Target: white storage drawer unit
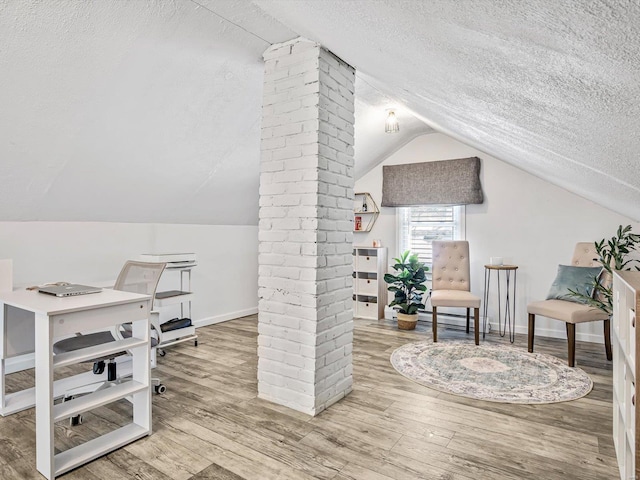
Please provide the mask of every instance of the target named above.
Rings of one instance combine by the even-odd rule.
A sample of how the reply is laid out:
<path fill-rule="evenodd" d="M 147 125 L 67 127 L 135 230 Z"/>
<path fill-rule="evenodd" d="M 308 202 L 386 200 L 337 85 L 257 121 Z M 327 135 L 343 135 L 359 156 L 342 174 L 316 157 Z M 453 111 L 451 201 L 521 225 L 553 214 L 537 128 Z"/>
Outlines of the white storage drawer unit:
<path fill-rule="evenodd" d="M 353 252 L 354 278 L 353 282 L 354 294 L 353 298 L 354 302 L 354 317 L 376 319 L 384 318 L 384 308 L 387 303 L 387 286 L 383 279 L 384 275 L 387 271 L 387 251 L 386 247 L 354 247 Z"/>

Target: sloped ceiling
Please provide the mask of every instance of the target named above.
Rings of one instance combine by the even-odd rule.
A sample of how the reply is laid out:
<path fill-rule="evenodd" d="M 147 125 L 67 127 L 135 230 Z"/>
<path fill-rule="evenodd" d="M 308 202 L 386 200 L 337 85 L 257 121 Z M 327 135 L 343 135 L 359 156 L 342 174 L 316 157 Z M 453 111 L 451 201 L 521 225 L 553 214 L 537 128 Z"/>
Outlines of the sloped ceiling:
<path fill-rule="evenodd" d="M 0 220 L 95 221 L 257 225 L 263 63 L 261 54 L 270 45 L 299 36 L 248 1 L 211 0 L 79 2 L 75 0 L 49 0 L 45 2 L 0 1 Z M 398 105 L 366 83 L 358 82 L 363 96 L 358 100 L 356 137 L 361 140 L 359 171 L 366 170 L 410 139 L 431 129 L 404 110 L 398 111 L 402 126 L 400 135 L 384 135 L 384 108 Z"/>
<path fill-rule="evenodd" d="M 639 7 L 636 2 L 477 1 L 384 1 L 180 0 L 79 2 L 75 0 L 22 1 L 0 0 L 0 220 L 35 220 L 234 224 L 257 224 L 262 63 L 261 54 L 268 46 L 300 35 L 318 41 L 358 69 L 356 89 L 356 176 L 360 176 L 402 145 L 432 127 L 576 193 L 635 219 L 640 218 L 639 106 L 640 88 Z M 381 135 L 385 108 L 397 108 L 402 127 L 399 135 Z"/>
<path fill-rule="evenodd" d="M 360 71 L 375 79 L 374 85 L 396 98 L 438 130 L 542 178 L 636 220 L 640 219 L 640 19 L 640 2 L 624 0 L 588 1 L 529 0 L 480 1 L 423 0 L 351 1 L 333 0 L 302 2 L 288 0 L 257 0 L 253 2 L 301 35 L 321 43 Z"/>
<path fill-rule="evenodd" d="M 221 224 L 257 224 L 260 133 L 263 67 L 262 54 L 269 44 L 297 36 L 254 6 L 219 0 L 197 4 L 188 0 L 170 1 L 103 1 L 49 0 L 42 2 L 11 0 L 0 3 L 0 220 L 99 221 Z M 233 13 L 234 24 L 206 7 L 212 3 L 226 15 Z"/>

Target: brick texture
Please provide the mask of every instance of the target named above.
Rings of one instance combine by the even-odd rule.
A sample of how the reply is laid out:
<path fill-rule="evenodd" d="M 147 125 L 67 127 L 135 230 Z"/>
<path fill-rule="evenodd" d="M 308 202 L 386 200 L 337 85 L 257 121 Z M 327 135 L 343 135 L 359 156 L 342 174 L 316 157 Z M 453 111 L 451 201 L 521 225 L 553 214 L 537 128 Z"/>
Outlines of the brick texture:
<path fill-rule="evenodd" d="M 259 286 L 258 391 L 260 397 L 311 415 L 315 415 L 342 398 L 352 390 L 352 240 L 354 109 L 354 69 L 317 44 L 301 38 L 270 47 L 264 54 L 265 67 L 261 153 L 259 243 Z"/>

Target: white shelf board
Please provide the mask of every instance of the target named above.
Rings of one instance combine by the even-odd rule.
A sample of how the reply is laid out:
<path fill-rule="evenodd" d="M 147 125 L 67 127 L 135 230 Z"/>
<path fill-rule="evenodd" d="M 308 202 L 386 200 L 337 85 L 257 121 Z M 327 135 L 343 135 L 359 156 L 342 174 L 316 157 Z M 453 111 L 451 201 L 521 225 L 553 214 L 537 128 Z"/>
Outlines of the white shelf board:
<path fill-rule="evenodd" d="M 35 388 L 29 388 L 18 392 L 7 394 L 5 396 L 5 404 L 1 411 L 2 415 L 5 416 L 34 407 L 35 401 Z"/>
<path fill-rule="evenodd" d="M 177 263 L 167 263 L 165 269 L 170 270 L 189 270 L 194 267 L 198 264 L 194 262 L 194 263 L 183 264 Z"/>
<path fill-rule="evenodd" d="M 628 428 L 626 430 L 626 434 L 627 442 L 631 445 L 635 445 L 635 440 L 634 436 L 633 431 Z M 633 425 L 632 428 L 635 428 L 635 425 Z"/>
<path fill-rule="evenodd" d="M 176 263 L 185 262 L 196 262 L 196 253 L 169 253 L 165 252 L 163 253 L 151 253 L 141 254 L 140 257 L 143 261 L 156 262 Z"/>
<path fill-rule="evenodd" d="M 185 293 L 187 294 L 178 295 L 170 297 L 162 298 L 155 298 L 154 303 L 154 307 L 160 308 L 173 305 L 178 305 L 185 302 L 192 301 L 195 296 L 193 293 Z"/>
<path fill-rule="evenodd" d="M 166 347 L 186 341 L 191 340 L 195 340 L 199 337 L 195 333 L 195 327 L 187 327 L 185 328 L 163 333 L 163 337 L 176 331 L 176 335 L 162 342 L 157 345 L 158 348 Z"/>
<path fill-rule="evenodd" d="M 618 405 L 619 418 L 622 420 L 622 424 L 625 425 L 626 423 L 626 418 L 625 405 L 623 402 L 619 402 Z"/>
<path fill-rule="evenodd" d="M 115 401 L 138 392 L 143 391 L 149 387 L 136 381 L 128 381 L 128 382 L 110 386 L 102 390 L 97 391 L 90 394 L 84 395 L 69 401 L 60 403 L 53 406 L 53 417 L 55 422 L 101 406 Z"/>
<path fill-rule="evenodd" d="M 133 441 L 148 435 L 152 432 L 136 424 L 132 423 L 125 426 L 56 455 L 54 460 L 55 468 L 55 476 L 61 475 L 79 466 L 119 448 Z"/>
<path fill-rule="evenodd" d="M 54 398 L 60 398 L 73 389 L 97 382 L 106 381 L 107 377 L 107 373 L 96 375 L 91 370 L 83 373 L 59 379 L 54 382 Z M 0 414 L 5 416 L 34 407 L 35 403 L 35 387 L 27 389 L 5 395 L 5 406 L 0 410 Z M 118 363 L 118 370 L 121 376 L 125 376 L 130 375 L 132 370 L 130 362 Z"/>
<path fill-rule="evenodd" d="M 143 340 L 134 337 L 98 345 L 56 355 L 53 358 L 54 367 L 61 367 L 92 360 L 131 349 L 140 346 L 147 344 L 149 340 Z"/>
<path fill-rule="evenodd" d="M 620 339 L 618 332 L 614 331 L 615 340 L 620 347 L 620 350 L 623 356 L 625 362 L 628 367 L 629 365 L 629 370 L 633 377 L 634 382 L 636 378 L 635 371 L 635 363 L 632 359 L 628 352 L 621 346 L 625 344 L 623 344 Z"/>

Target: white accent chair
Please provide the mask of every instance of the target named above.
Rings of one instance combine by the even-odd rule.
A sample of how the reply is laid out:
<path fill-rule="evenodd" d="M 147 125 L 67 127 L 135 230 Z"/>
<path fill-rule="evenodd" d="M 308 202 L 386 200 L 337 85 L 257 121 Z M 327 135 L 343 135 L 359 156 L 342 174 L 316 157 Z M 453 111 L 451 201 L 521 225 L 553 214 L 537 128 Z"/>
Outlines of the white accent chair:
<path fill-rule="evenodd" d="M 604 335 L 606 356 L 607 360 L 612 360 L 610 329 L 610 320 L 607 313 L 593 306 L 564 300 L 552 299 L 529 303 L 527 307 L 528 317 L 528 350 L 531 354 L 534 348 L 535 316 L 538 315 L 565 322 L 568 342 L 568 365 L 573 368 L 575 364 L 575 324 L 596 321 L 604 320 Z M 602 266 L 597 259 L 598 255 L 593 242 L 578 242 L 575 248 L 571 265 L 581 267 L 591 267 Z M 600 280 L 606 283 L 611 281 L 610 277 Z"/>
<path fill-rule="evenodd" d="M 432 274 L 432 290 L 431 295 L 433 340 L 437 343 L 437 307 L 457 307 L 466 308 L 466 333 L 469 333 L 470 309 L 474 308 L 474 326 L 475 344 L 479 346 L 479 311 L 481 302 L 480 298 L 470 293 L 470 276 L 469 243 L 465 241 L 433 241 L 432 245 L 433 251 Z"/>

